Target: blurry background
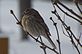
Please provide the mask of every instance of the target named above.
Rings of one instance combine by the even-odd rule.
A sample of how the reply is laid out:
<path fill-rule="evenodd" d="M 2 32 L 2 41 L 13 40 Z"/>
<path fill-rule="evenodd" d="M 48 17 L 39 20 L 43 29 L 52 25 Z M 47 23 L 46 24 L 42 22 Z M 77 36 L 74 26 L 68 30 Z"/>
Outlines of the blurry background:
<path fill-rule="evenodd" d="M 29 8 L 31 7 L 39 11 L 39 12 L 45 21 L 49 28 L 50 30 L 51 35 L 52 33 L 52 38 L 53 40 L 56 44 L 57 46 L 56 38 L 57 40 L 56 32 L 54 27 L 52 23 L 49 18 L 52 16 L 54 20 L 54 21 L 58 23 L 59 33 L 60 31 L 61 40 L 62 54 L 77 54 L 77 52 L 74 48 L 69 41 L 71 41 L 65 37 L 62 32 L 61 25 L 60 21 L 57 19 L 57 17 L 52 14 L 51 11 L 54 10 L 52 5 L 50 1 L 51 0 L 0 0 L 0 37 L 6 37 L 5 36 L 8 37 L 9 39 L 9 47 L 8 51 L 9 49 L 9 54 L 44 54 L 43 50 L 39 47 L 38 43 L 37 43 L 29 37 L 29 38 L 25 36 L 25 34 L 19 25 L 16 24 L 16 21 L 12 15 L 10 14 L 10 10 L 12 9 L 17 17 L 20 19 L 22 16 L 23 12 L 25 8 Z M 71 26 L 71 28 L 76 36 L 79 36 L 80 35 L 82 31 L 81 32 L 82 28 L 80 27 L 82 27 L 79 23 L 74 20 L 69 18 L 70 17 L 65 16 L 65 20 L 66 24 L 69 24 L 67 25 Z M 69 1 L 71 0 L 60 0 L 64 3 L 69 7 L 74 9 L 74 11 L 76 11 L 79 15 L 79 13 L 76 7 L 72 2 Z M 58 8 L 59 14 L 61 14 L 62 19 L 64 19 L 64 14 L 62 14 L 62 13 Z M 53 52 L 52 52 L 49 50 L 48 49 L 49 54 L 53 54 Z M 45 38 L 44 41 L 46 42 Z M 48 44 L 49 46 L 49 43 L 45 43 Z M 2 35 L 6 35 L 4 36 Z M 82 52 L 82 49 L 81 50 Z"/>

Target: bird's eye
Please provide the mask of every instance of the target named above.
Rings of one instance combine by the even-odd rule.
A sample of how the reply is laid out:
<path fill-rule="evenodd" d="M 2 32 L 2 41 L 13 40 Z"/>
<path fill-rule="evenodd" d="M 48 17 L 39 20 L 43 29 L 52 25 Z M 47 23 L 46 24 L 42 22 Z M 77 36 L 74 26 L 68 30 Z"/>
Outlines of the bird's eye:
<path fill-rule="evenodd" d="M 30 11 L 30 9 L 26 9 L 26 12 Z"/>
<path fill-rule="evenodd" d="M 23 12 L 26 13 L 27 13 L 31 10 L 27 9 Z"/>

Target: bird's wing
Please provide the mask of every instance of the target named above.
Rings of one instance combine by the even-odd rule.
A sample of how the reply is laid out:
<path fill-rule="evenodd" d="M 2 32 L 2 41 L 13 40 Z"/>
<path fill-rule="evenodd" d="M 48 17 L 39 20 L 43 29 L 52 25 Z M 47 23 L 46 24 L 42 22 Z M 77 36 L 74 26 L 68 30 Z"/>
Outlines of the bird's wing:
<path fill-rule="evenodd" d="M 32 14 L 36 17 L 34 18 L 38 18 L 33 20 L 35 20 L 42 25 L 45 29 L 46 32 L 50 37 L 51 35 L 49 31 L 49 29 L 45 23 L 43 19 L 38 12 L 38 11 L 37 11 Z"/>

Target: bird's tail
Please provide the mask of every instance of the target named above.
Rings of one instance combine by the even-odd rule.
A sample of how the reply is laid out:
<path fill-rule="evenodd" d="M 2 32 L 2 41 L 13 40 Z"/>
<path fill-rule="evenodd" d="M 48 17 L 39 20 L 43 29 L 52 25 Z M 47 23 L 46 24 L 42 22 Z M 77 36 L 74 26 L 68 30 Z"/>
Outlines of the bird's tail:
<path fill-rule="evenodd" d="M 47 38 L 47 39 L 54 49 L 56 49 L 56 46 L 51 39 L 50 36 L 45 37 Z"/>

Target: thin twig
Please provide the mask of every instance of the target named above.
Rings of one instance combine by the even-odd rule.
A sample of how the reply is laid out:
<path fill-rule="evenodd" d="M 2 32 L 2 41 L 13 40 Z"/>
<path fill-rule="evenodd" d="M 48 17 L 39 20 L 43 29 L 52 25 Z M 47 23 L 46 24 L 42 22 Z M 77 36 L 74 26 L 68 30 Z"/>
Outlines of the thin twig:
<path fill-rule="evenodd" d="M 82 14 L 82 12 L 77 2 L 75 2 L 75 4 L 81 14 Z"/>
<path fill-rule="evenodd" d="M 69 27 L 62 21 L 60 16 L 58 16 L 58 14 L 54 5 L 54 4 L 52 4 L 55 10 L 53 11 L 55 12 L 51 12 L 55 14 L 62 23 L 62 25 L 63 23 L 65 27 Z M 70 33 L 72 34 L 74 38 L 78 43 L 82 48 L 82 46 L 80 42 L 75 36 L 71 30 L 69 28 Z M 65 8 L 68 10 L 70 10 L 70 9 L 60 2 L 57 2 L 60 4 Z M 65 11 L 63 11 L 56 3 L 55 5 L 58 6 L 66 15 Z M 82 22 L 81 22 L 75 18 L 73 19 L 75 19 L 82 24 Z M 70 14 L 69 16 L 73 18 Z M 74 13 L 76 12 L 71 11 Z"/>
<path fill-rule="evenodd" d="M 73 16 L 69 14 L 62 9 L 60 7 L 58 4 L 55 5 L 64 13 L 68 16 L 79 22 L 81 25 L 82 23 L 82 22 Z"/>
<path fill-rule="evenodd" d="M 41 46 L 39 46 L 43 49 L 44 53 L 45 54 L 47 54 L 46 49 L 47 48 L 43 45 Z M 41 37 L 42 36 L 39 36 L 42 43 L 43 43 L 43 41 Z M 37 39 L 38 39 L 38 38 L 37 37 Z"/>
<path fill-rule="evenodd" d="M 61 23 L 61 28 L 64 35 L 68 37 L 69 37 L 65 32 L 63 28 L 63 25 Z M 63 21 L 65 22 L 65 15 L 64 13 L 64 17 Z"/>
<path fill-rule="evenodd" d="M 61 26 L 63 34 L 67 37 L 70 37 L 66 34 L 65 34 L 62 24 Z"/>
<path fill-rule="evenodd" d="M 69 27 L 66 28 L 64 25 L 64 27 L 65 29 L 68 34 L 70 39 L 71 39 L 71 42 L 78 52 L 80 54 L 80 52 L 78 48 L 73 39 L 73 38 L 72 34 L 67 30 L 71 28 Z"/>
<path fill-rule="evenodd" d="M 76 16 L 80 19 L 82 20 L 82 17 L 80 16 L 71 9 L 70 9 L 62 3 L 59 1 L 58 4 L 59 4 L 71 13 Z"/>
<path fill-rule="evenodd" d="M 45 54 L 47 54 L 46 49 L 46 47 L 44 46 L 39 46 L 43 49 L 44 53 Z"/>
<path fill-rule="evenodd" d="M 37 42 L 49 49 L 53 51 L 57 54 L 59 54 L 56 50 L 51 48 L 40 41 L 32 36 L 32 35 L 28 33 L 30 36 L 32 38 Z"/>
<path fill-rule="evenodd" d="M 79 43 L 80 41 L 82 32 L 81 34 L 80 32 L 80 35 L 78 39 Z M 77 45 L 78 47 L 78 42 Z"/>
<path fill-rule="evenodd" d="M 75 35 L 72 33 L 72 31 L 70 30 L 70 27 L 66 25 L 62 20 L 58 13 L 57 14 L 56 7 L 55 10 L 52 13 L 55 14 L 59 20 L 60 20 L 63 26 L 63 25 L 69 36 L 70 37 L 71 41 L 74 46 L 75 47 L 79 54 L 80 54 L 80 52 L 73 39 L 73 37 L 76 38 Z M 72 37 L 72 36 L 74 36 Z"/>
<path fill-rule="evenodd" d="M 18 22 L 20 22 L 15 15 L 13 11 L 14 10 L 10 10 L 10 12 L 14 17 L 17 21 Z"/>
<path fill-rule="evenodd" d="M 56 24 L 52 18 L 51 16 L 50 19 L 51 20 L 52 20 L 54 26 L 55 26 L 57 33 L 58 40 L 57 41 L 59 46 L 59 50 L 60 54 L 61 54 L 61 50 L 60 39 L 58 30 L 57 26 L 57 22 Z"/>
<path fill-rule="evenodd" d="M 13 10 L 10 10 L 10 12 L 14 17 L 16 19 L 17 23 L 18 24 L 22 26 L 21 22 L 20 22 L 14 13 Z"/>

